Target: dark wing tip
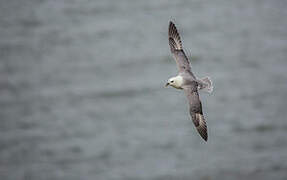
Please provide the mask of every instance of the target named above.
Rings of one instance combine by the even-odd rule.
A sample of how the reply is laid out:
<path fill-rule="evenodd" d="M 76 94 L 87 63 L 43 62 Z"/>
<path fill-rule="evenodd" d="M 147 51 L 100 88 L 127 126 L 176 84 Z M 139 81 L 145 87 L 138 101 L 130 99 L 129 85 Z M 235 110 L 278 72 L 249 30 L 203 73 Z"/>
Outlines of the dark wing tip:
<path fill-rule="evenodd" d="M 174 41 L 176 46 L 174 46 L 176 50 L 182 50 L 182 43 L 180 37 L 180 36 L 175 25 L 171 20 L 169 23 L 169 27 L 168 32 L 169 40 L 171 37 Z"/>
<path fill-rule="evenodd" d="M 199 126 L 197 129 L 201 137 L 206 141 L 208 140 L 208 138 L 207 129 L 199 129 Z"/>
<path fill-rule="evenodd" d="M 208 140 L 208 136 L 206 123 L 203 115 L 199 113 L 196 113 L 195 118 L 196 118 L 195 121 L 196 121 L 195 125 L 197 129 L 198 132 L 202 138 L 206 141 Z"/>
<path fill-rule="evenodd" d="M 175 26 L 175 25 L 171 20 L 169 23 L 169 27 Z"/>

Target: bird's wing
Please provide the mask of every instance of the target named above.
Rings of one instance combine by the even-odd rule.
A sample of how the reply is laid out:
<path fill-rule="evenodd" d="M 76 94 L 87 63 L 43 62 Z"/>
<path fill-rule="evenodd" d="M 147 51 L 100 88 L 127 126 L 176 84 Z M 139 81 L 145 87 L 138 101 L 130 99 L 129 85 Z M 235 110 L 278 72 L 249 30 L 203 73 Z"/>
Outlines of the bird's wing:
<path fill-rule="evenodd" d="M 179 70 L 179 72 L 182 72 L 187 70 L 190 71 L 190 65 L 188 59 L 185 54 L 182 48 L 182 44 L 179 33 L 178 32 L 174 24 L 170 21 L 169 25 L 169 29 L 168 32 L 170 49 L 173 55 L 176 62 L 177 66 Z"/>
<path fill-rule="evenodd" d="M 208 137 L 206 121 L 205 121 L 202 110 L 202 106 L 197 89 L 197 84 L 196 86 L 186 87 L 185 86 L 184 91 L 188 99 L 189 103 L 189 109 L 192 120 L 200 135 L 206 142 L 208 138 Z"/>

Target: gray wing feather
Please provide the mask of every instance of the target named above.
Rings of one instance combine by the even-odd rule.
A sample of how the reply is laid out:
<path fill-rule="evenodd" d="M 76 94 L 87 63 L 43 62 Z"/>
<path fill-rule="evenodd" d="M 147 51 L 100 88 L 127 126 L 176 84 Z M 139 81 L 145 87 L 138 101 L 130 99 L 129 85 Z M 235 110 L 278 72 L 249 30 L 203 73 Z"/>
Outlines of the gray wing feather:
<path fill-rule="evenodd" d="M 203 138 L 206 142 L 208 138 L 207 127 L 205 119 L 203 115 L 202 108 L 202 106 L 197 89 L 197 85 L 194 86 L 186 87 L 185 86 L 184 90 L 189 102 L 189 109 L 192 120 L 198 132 L 202 138 Z"/>
<path fill-rule="evenodd" d="M 174 24 L 170 20 L 169 28 L 168 32 L 170 49 L 173 55 L 179 70 L 179 72 L 188 71 L 190 71 L 190 65 L 188 59 L 185 54 L 182 48 L 182 44 L 179 33 L 178 32 Z"/>

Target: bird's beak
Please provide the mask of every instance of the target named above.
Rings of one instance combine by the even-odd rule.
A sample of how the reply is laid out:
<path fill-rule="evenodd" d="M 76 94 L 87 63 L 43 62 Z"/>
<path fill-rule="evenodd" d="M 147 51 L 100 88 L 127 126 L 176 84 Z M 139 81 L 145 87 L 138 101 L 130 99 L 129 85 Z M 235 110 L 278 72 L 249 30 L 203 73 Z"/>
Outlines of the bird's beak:
<path fill-rule="evenodd" d="M 169 84 L 169 83 L 168 81 L 165 85 L 166 88 Z"/>

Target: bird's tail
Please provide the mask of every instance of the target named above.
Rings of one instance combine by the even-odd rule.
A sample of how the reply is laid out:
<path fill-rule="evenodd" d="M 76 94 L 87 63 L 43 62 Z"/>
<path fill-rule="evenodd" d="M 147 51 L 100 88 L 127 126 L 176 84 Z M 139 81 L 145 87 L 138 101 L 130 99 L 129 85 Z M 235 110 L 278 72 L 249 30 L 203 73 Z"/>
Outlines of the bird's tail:
<path fill-rule="evenodd" d="M 199 80 L 203 83 L 199 86 L 199 90 L 205 90 L 209 93 L 212 93 L 213 89 L 213 87 L 211 79 L 207 76 L 208 77 L 205 77 Z"/>

